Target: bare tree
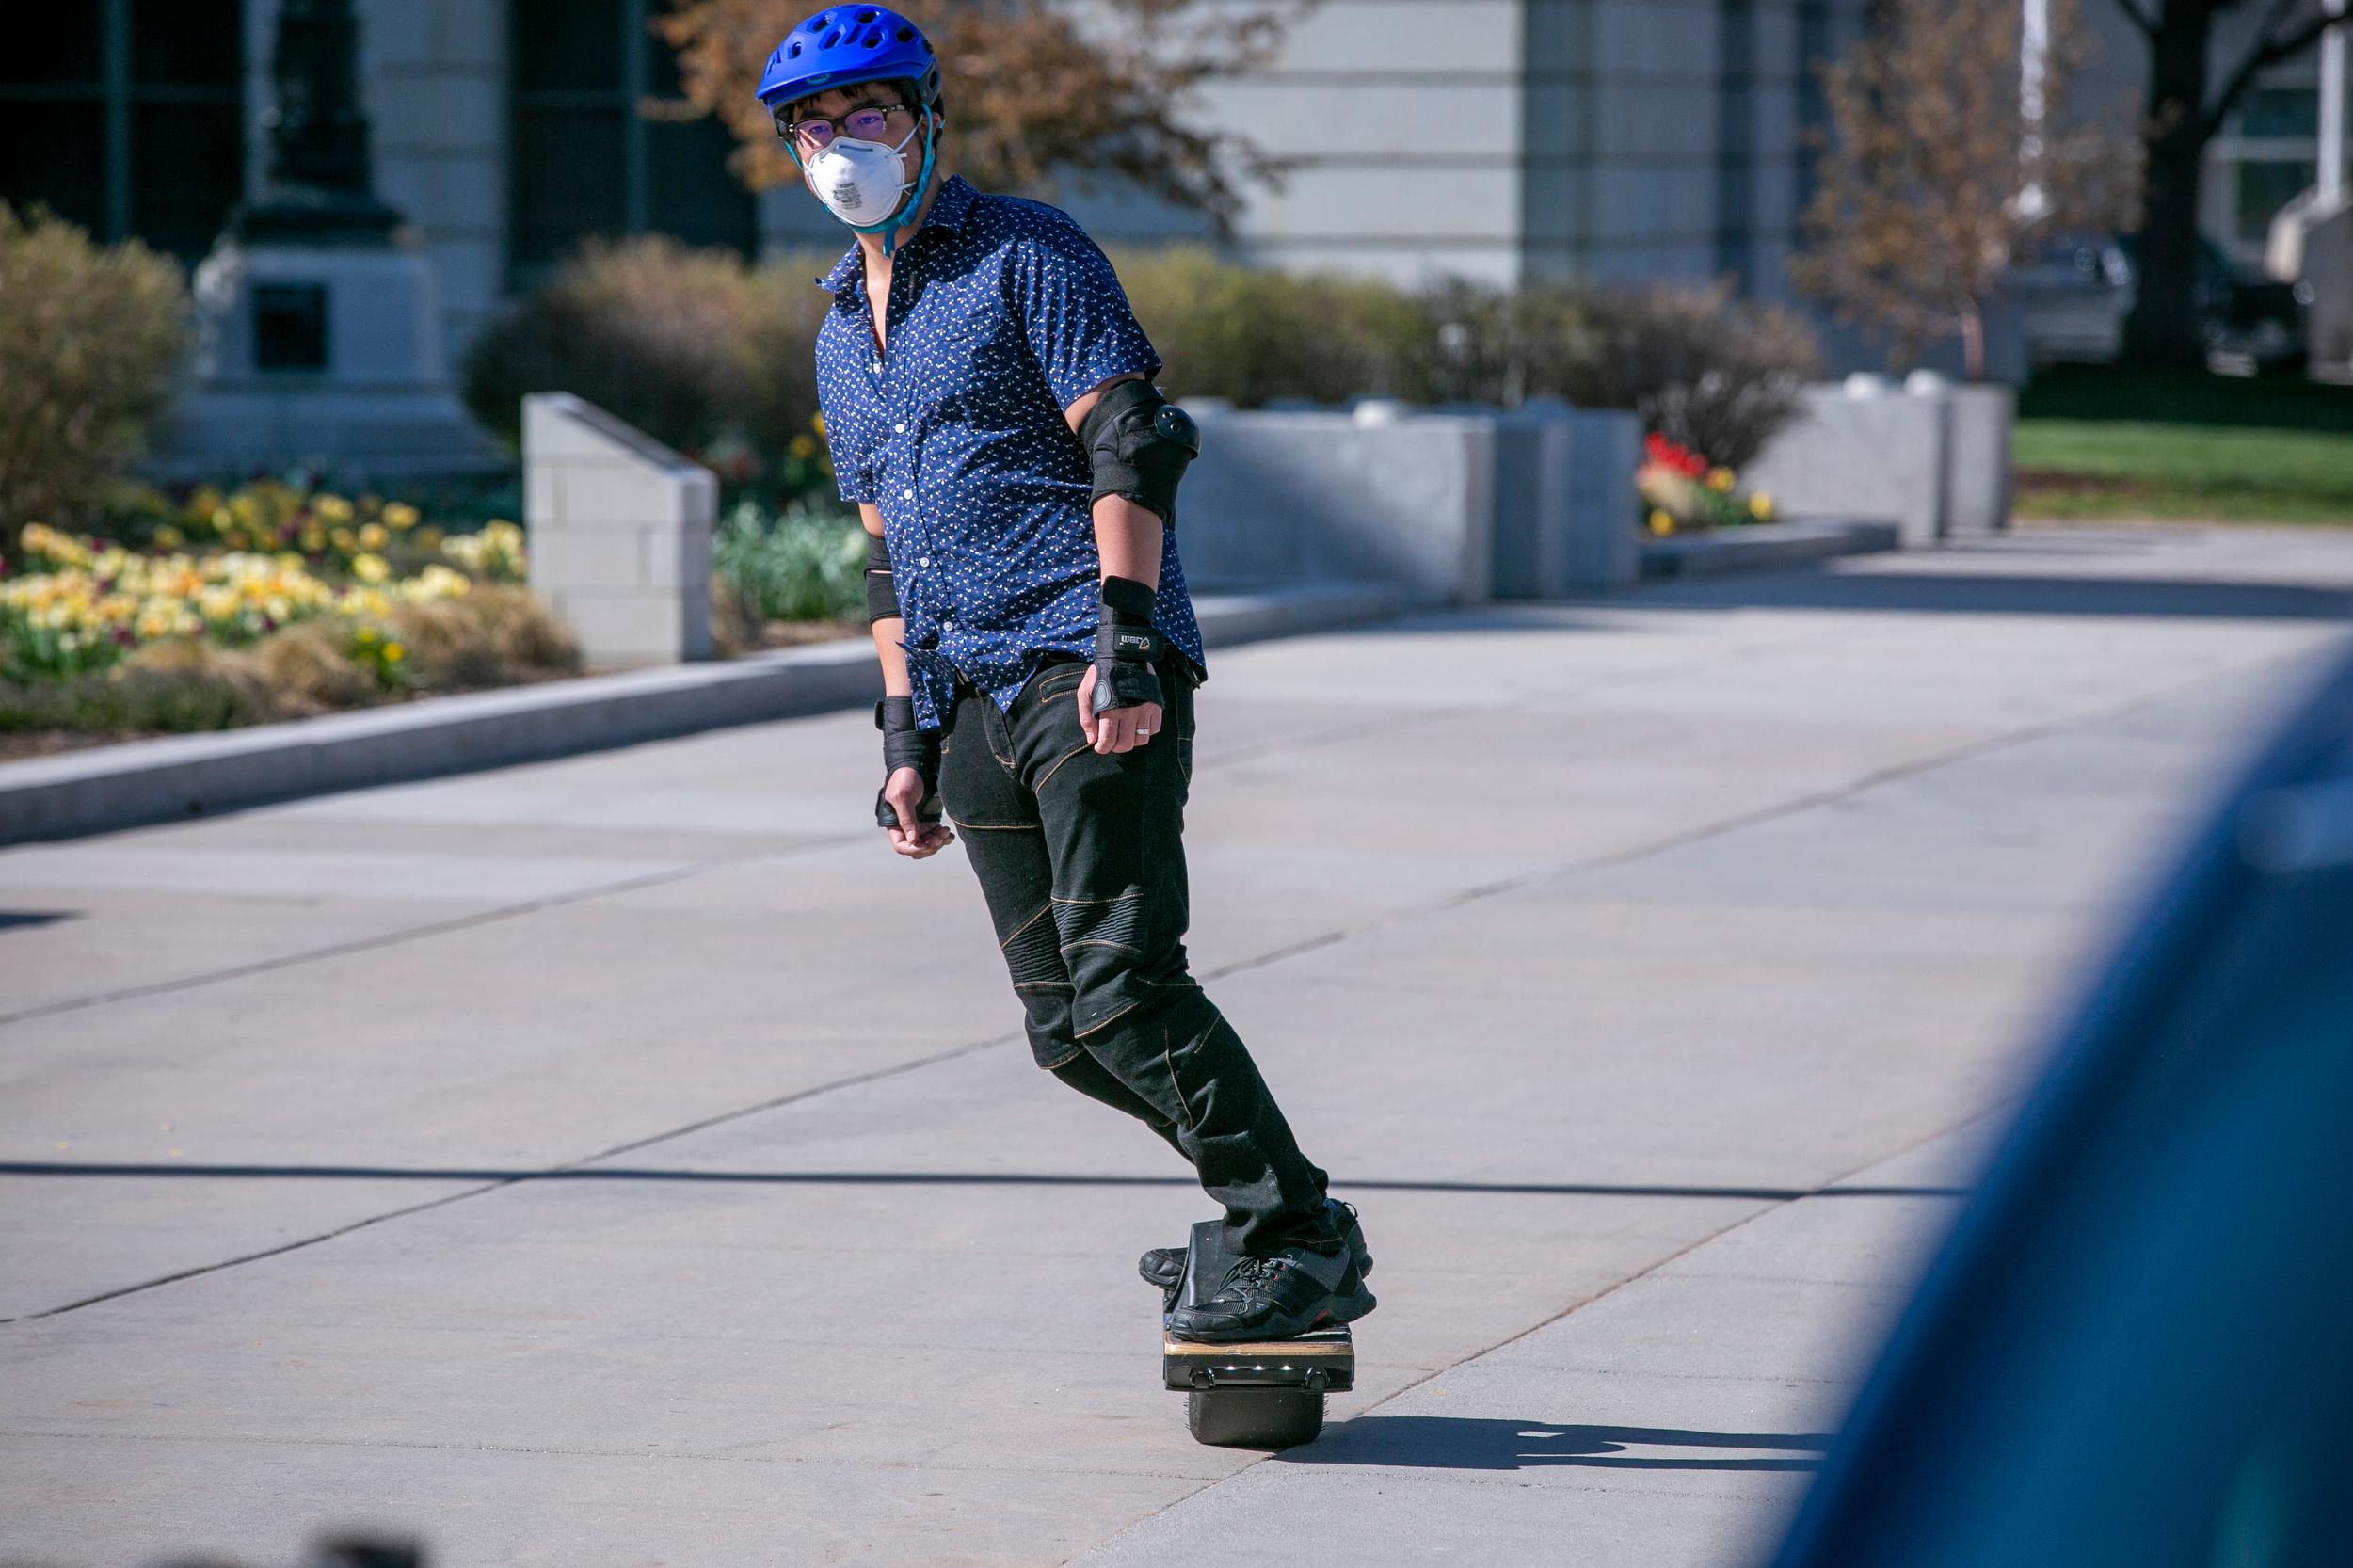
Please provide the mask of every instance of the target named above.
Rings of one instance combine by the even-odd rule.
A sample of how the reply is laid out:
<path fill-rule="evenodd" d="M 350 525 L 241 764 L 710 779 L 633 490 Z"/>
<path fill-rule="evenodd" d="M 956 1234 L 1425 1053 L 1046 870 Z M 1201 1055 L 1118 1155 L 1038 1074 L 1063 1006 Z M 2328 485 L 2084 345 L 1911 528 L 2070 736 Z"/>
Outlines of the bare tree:
<path fill-rule="evenodd" d="M 2320 0 L 2262 0 L 2263 13 L 2252 39 L 2217 86 L 2210 85 L 2213 29 L 2218 17 L 2246 8 L 2249 0 L 2114 0 L 2150 46 L 2151 69 L 2142 135 L 2148 176 L 2137 223 L 2137 295 L 2123 333 L 2126 358 L 2147 365 L 2203 368 L 2205 346 L 2197 313 L 2195 289 L 2201 243 L 2200 199 L 2207 147 L 2259 74 L 2313 46 L 2331 22 Z"/>
<path fill-rule="evenodd" d="M 1873 25 L 1845 57 L 1821 71 L 1832 132 L 1818 157 L 1817 193 L 1801 220 L 1806 249 L 1790 266 L 1798 286 L 1892 341 L 1897 356 L 1909 359 L 1927 343 L 1958 332 L 1972 378 L 1985 375 L 1985 312 L 2001 278 L 2039 234 L 2089 226 L 2111 227 L 2130 209 L 2132 150 L 2127 139 L 2091 128 L 2069 127 L 2065 113 L 2070 87 L 2091 43 L 2074 0 L 2052 0 L 2050 44 L 2042 68 L 2040 135 L 2027 136 L 2021 104 L 2021 19 L 2017 0 L 1882 0 Z"/>
<path fill-rule="evenodd" d="M 1279 44 L 1292 17 L 1314 0 L 1096 0 L 1091 16 L 1053 0 L 897 0 L 898 8 L 924 28 L 943 56 L 952 165 L 987 188 L 1050 195 L 1059 176 L 1085 184 L 1107 178 L 1121 180 L 1175 205 L 1203 213 L 1225 233 L 1242 206 L 1242 183 L 1278 184 L 1284 166 L 1240 127 L 1202 124 L 1193 115 L 1194 91 L 1204 83 L 1265 61 Z M 793 182 L 799 173 L 754 93 L 763 63 L 778 40 L 809 10 L 809 0 L 680 0 L 655 26 L 679 51 L 683 103 L 669 112 L 719 117 L 742 141 L 733 167 L 752 188 Z"/>

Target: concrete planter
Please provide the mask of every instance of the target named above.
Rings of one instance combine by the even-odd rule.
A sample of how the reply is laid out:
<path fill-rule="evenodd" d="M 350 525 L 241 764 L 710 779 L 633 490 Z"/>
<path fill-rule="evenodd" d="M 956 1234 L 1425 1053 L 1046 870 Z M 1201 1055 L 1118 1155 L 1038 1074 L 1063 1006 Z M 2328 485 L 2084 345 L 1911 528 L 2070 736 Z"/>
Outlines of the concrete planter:
<path fill-rule="evenodd" d="M 1630 582 L 1637 571 L 1631 520 L 1639 431 L 1633 415 L 1538 405 L 1520 409 L 1421 410 L 1371 401 L 1350 411 L 1285 408 L 1241 412 L 1207 400 L 1188 405 L 1203 426 L 1203 454 L 1188 474 L 1177 529 L 1188 578 L 1201 584 L 1380 581 L 1394 584 L 1416 604 L 1473 603 L 1497 597 L 1551 597 Z"/>
<path fill-rule="evenodd" d="M 1896 523 L 1907 548 L 1996 533 L 2009 527 L 2014 392 L 2008 387 L 1953 383 L 1934 375 L 1917 375 L 1898 388 L 1881 377 L 1857 375 L 1839 384 L 1806 389 L 1804 416 L 1776 438 L 1742 475 L 1743 484 L 1771 495 L 1782 514 L 1882 519 Z"/>

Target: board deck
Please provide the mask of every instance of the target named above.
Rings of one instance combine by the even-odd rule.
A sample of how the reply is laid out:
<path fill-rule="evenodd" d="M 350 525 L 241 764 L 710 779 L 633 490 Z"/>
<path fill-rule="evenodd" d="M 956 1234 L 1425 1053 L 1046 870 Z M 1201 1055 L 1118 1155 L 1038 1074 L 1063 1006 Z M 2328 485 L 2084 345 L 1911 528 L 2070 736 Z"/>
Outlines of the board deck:
<path fill-rule="evenodd" d="M 1343 1330 L 1335 1337 L 1327 1334 L 1282 1340 L 1232 1343 L 1209 1343 L 1164 1337 L 1164 1355 L 1174 1358 L 1230 1361 L 1248 1360 L 1292 1360 L 1309 1357 L 1353 1357 L 1353 1340 Z"/>
<path fill-rule="evenodd" d="M 1163 1384 L 1172 1389 L 1204 1390 L 1218 1387 L 1306 1388 L 1344 1392 L 1353 1387 L 1354 1365 L 1353 1337 L 1345 1326 L 1290 1339 L 1219 1344 L 1182 1340 L 1163 1335 Z"/>

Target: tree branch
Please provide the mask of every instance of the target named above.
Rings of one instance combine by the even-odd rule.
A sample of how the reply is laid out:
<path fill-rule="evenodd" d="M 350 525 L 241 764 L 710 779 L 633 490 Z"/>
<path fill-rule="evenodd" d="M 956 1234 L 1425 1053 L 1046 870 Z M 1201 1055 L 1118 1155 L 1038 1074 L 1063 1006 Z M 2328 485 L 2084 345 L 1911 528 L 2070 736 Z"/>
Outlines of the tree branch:
<path fill-rule="evenodd" d="M 2153 42 L 2157 35 L 2158 25 L 2156 18 L 2142 8 L 2138 0 L 2116 0 L 2117 5 L 2131 24 Z"/>
<path fill-rule="evenodd" d="M 2256 76 L 2263 71 L 2290 58 L 2313 45 L 2332 24 L 2353 26 L 2353 18 L 2333 17 L 2325 10 L 2285 34 L 2274 38 L 2271 31 L 2293 10 L 2299 0 L 2275 0 L 2252 45 L 2200 123 L 2208 136 L 2215 134 Z"/>

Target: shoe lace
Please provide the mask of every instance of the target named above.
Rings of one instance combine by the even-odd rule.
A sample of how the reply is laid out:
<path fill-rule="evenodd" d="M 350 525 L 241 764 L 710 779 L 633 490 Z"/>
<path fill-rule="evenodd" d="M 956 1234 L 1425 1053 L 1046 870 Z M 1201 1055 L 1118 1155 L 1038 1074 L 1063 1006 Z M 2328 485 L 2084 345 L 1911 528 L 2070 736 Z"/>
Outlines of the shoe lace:
<path fill-rule="evenodd" d="M 1280 1259 L 1256 1256 L 1245 1256 L 1232 1266 L 1219 1295 L 1231 1295 L 1254 1288 L 1266 1288 L 1281 1273 L 1284 1264 Z"/>

